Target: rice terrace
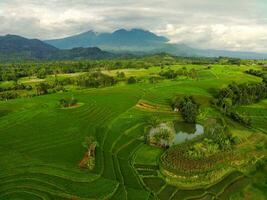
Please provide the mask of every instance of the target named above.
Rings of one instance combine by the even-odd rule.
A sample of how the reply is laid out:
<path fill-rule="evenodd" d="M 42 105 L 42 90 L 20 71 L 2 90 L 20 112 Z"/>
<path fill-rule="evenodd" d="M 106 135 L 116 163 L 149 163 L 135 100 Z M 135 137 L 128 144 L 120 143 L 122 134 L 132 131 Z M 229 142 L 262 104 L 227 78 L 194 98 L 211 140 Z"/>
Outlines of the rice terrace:
<path fill-rule="evenodd" d="M 112 86 L 100 88 L 81 88 L 75 84 L 64 85 L 67 91 L 31 97 L 31 90 L 26 92 L 29 96 L 1 102 L 0 106 L 1 114 L 0 124 L 1 136 L 1 199 L 29 198 L 34 199 L 169 199 L 201 199 L 226 198 L 228 191 L 234 190 L 237 195 L 251 193 L 263 198 L 266 191 L 263 184 L 255 180 L 255 176 L 260 176 L 263 180 L 266 175 L 266 167 L 261 167 L 266 155 L 266 139 L 267 109 L 265 100 L 246 105 L 237 105 L 232 110 L 238 110 L 241 116 L 250 117 L 251 124 L 247 125 L 231 118 L 222 112 L 219 107 L 214 105 L 214 91 L 223 89 L 234 82 L 238 84 L 245 84 L 260 85 L 263 79 L 247 73 L 246 69 L 261 70 L 262 66 L 247 64 L 235 65 L 221 64 L 180 64 L 171 57 L 167 56 L 161 56 L 151 59 L 163 62 L 161 66 L 152 66 L 148 68 L 116 69 L 112 70 L 100 69 L 101 74 L 117 79 L 118 74 L 123 73 L 125 77 Z M 161 123 L 168 123 L 170 127 L 174 121 L 184 123 L 183 117 L 180 111 L 175 112 L 170 103 L 176 96 L 181 98 L 190 94 L 200 106 L 196 121 L 204 126 L 205 133 L 177 145 L 161 146 L 159 142 L 152 145 L 147 138 L 151 127 L 155 127 Z M 93 167 L 89 169 L 86 164 L 81 167 L 79 165 L 87 151 L 87 146 L 82 145 L 92 136 L 96 142 Z M 48 75 L 44 80 L 51 84 L 55 81 L 68 82 L 75 79 L 74 75 L 57 74 L 57 76 Z M 175 73 L 188 71 L 195 70 L 196 77 L 192 78 L 186 75 L 180 75 L 175 78 L 168 79 L 157 74 L 164 72 Z M 61 101 L 70 101 L 75 98 L 82 105 L 62 109 Z M 21 77 L 16 84 L 34 87 L 38 87 L 38 82 L 32 82 Z M 221 132 L 228 136 L 221 136 L 222 143 L 218 142 L 209 129 L 214 130 L 217 135 Z M 128 83 L 124 81 L 135 75 L 137 83 Z M 167 137 L 159 136 L 160 140 L 167 140 L 171 131 L 166 129 Z M 6 81 L 1 83 L 3 87 L 9 84 L 14 85 L 13 81 Z M 20 95 L 26 95 L 24 90 L 14 90 Z M 189 129 L 196 129 L 189 124 Z M 211 128 L 210 122 L 216 128 Z M 157 77 L 156 81 L 150 77 Z M 41 78 L 39 84 L 44 82 Z"/>
<path fill-rule="evenodd" d="M 207 34 L 210 38 L 216 33 L 223 34 L 225 46 L 218 42 L 213 49 L 226 47 L 226 50 L 215 50 L 199 44 L 213 45 L 207 39 L 193 41 L 196 35 L 203 31 L 200 26 L 197 32 L 185 31 L 192 37 L 190 41 L 183 34 L 182 29 L 177 29 L 184 41 L 174 43 L 175 35 L 167 33 L 175 27 L 168 25 L 165 31 L 153 26 L 149 27 L 165 37 L 143 29 L 119 29 L 113 32 L 98 32 L 90 31 L 71 36 L 74 29 L 81 29 L 83 23 L 89 24 L 83 12 L 92 12 L 91 20 L 96 20 L 93 27 L 97 29 L 114 27 L 103 12 L 95 13 L 93 9 L 118 12 L 114 5 L 121 6 L 120 0 L 115 0 L 114 4 L 92 2 L 91 9 L 85 1 L 51 1 L 35 3 L 27 0 L 23 0 L 26 6 L 12 0 L 13 6 L 6 1 L 0 2 L 0 7 L 13 12 L 10 18 L 18 20 L 15 16 L 19 13 L 30 29 L 11 29 L 11 25 L 0 29 L 0 57 L 0 200 L 155 200 L 267 200 L 267 55 L 257 39 L 249 46 L 251 51 L 247 53 L 244 38 L 251 43 L 244 31 L 236 41 L 234 46 L 227 33 L 220 30 Z M 171 5 L 183 8 L 189 13 L 195 11 L 195 5 L 199 10 L 199 22 L 204 23 L 203 13 L 219 5 L 209 0 L 204 3 L 205 9 L 194 0 L 190 0 L 185 4 L 178 0 L 179 4 L 171 1 L 167 8 L 173 10 Z M 139 27 L 140 19 L 146 27 L 146 19 L 143 15 L 135 18 L 131 10 L 122 6 L 119 14 L 114 16 L 117 26 L 127 22 Z M 148 16 L 152 15 L 162 23 L 156 15 L 158 6 L 136 1 L 147 7 L 141 9 L 133 3 L 128 3 L 141 13 L 145 10 Z M 32 13 L 41 24 L 34 28 L 34 23 L 27 22 L 26 12 L 16 12 L 18 8 Z M 251 13 L 258 11 L 251 3 L 244 3 L 243 10 L 247 4 L 251 6 Z M 47 15 L 34 15 L 37 10 L 47 12 Z M 231 5 L 238 10 L 239 0 Z M 56 24 L 62 20 L 63 25 L 60 29 Z M 43 39 L 31 39 L 32 35 Z M 190 20 L 197 20 L 192 15 Z M 62 13 L 58 10 L 61 5 Z M 0 23 L 2 14 L 0 9 Z"/>

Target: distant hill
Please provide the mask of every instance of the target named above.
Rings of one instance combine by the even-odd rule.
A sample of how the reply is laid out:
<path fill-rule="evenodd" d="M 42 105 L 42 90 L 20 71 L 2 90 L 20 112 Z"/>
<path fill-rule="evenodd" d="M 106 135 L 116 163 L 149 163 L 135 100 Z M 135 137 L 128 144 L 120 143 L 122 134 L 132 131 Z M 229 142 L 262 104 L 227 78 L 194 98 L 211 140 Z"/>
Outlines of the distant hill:
<path fill-rule="evenodd" d="M 96 47 L 85 48 L 79 47 L 80 48 L 75 48 L 67 50 L 60 50 L 50 55 L 49 58 L 51 60 L 72 60 L 91 59 L 109 59 L 122 56 L 120 55 L 119 55 L 107 52 L 100 49 Z"/>
<path fill-rule="evenodd" d="M 5 36 L 0 36 L 0 61 L 7 61 L 30 60 L 61 60 L 84 59 L 104 59 L 111 58 L 119 56 L 117 55 L 103 51 L 100 49 L 95 47 L 87 48 L 77 48 L 66 50 L 61 50 L 53 46 L 36 39 L 28 39 L 20 36 L 12 35 L 7 35 Z"/>
<path fill-rule="evenodd" d="M 159 36 L 151 32 L 145 30 L 139 29 L 135 29 L 129 30 L 121 29 L 111 33 L 97 33 L 90 31 L 80 34 L 60 39 L 50 40 L 45 41 L 46 43 L 54 46 L 60 49 L 70 49 L 76 47 L 92 47 L 96 46 L 104 50 L 109 51 L 120 53 L 133 53 L 137 54 L 158 53 L 165 52 L 176 56 L 203 57 L 220 57 L 218 56 L 229 57 L 247 59 L 267 59 L 267 54 L 256 53 L 252 52 L 227 51 L 223 50 L 203 49 L 192 48 L 184 44 L 177 44 L 169 43 L 169 39 L 165 37 Z"/>
<path fill-rule="evenodd" d="M 14 58 L 18 57 L 42 59 L 46 58 L 47 56 L 48 55 L 58 51 L 58 49 L 53 46 L 52 46 L 41 41 L 36 39 L 27 39 L 20 36 L 12 35 L 8 35 L 4 36 L 0 36 L 0 55 L 4 55 L 14 57 Z"/>

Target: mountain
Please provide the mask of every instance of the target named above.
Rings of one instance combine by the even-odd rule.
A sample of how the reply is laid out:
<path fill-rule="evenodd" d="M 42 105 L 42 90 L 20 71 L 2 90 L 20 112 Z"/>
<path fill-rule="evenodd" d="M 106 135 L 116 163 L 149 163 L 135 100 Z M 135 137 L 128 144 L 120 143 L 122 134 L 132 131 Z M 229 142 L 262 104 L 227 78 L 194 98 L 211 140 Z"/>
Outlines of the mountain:
<path fill-rule="evenodd" d="M 135 29 L 129 30 L 121 29 L 111 33 L 97 33 L 90 31 L 77 35 L 60 39 L 50 40 L 45 41 L 46 43 L 54 46 L 60 49 L 70 49 L 76 47 L 92 47 L 96 46 L 104 50 L 109 51 L 120 53 L 125 53 L 144 54 L 159 53 L 163 52 L 171 54 L 176 56 L 197 57 L 220 57 L 218 56 L 229 57 L 247 59 L 267 59 L 267 54 L 256 53 L 252 52 L 228 51 L 223 50 L 203 49 L 199 49 L 190 47 L 184 44 L 179 44 L 169 43 L 169 39 L 165 37 L 159 36 L 151 32 L 140 29 Z"/>
<path fill-rule="evenodd" d="M 166 53 L 177 56 L 188 57 L 229 57 L 247 59 L 267 59 L 267 54 L 256 53 L 252 52 L 245 52 L 205 49 L 199 49 L 190 47 L 184 44 L 177 44 L 169 43 L 168 39 L 145 30 L 137 29 L 129 30 L 121 29 L 111 33 L 96 33 L 91 31 L 70 37 L 56 40 L 43 41 L 36 39 L 28 39 L 20 36 L 12 35 L 0 36 L 0 61 L 36 60 L 67 60 L 90 59 L 103 59 L 132 57 L 132 55 L 141 55 L 162 53 Z"/>
<path fill-rule="evenodd" d="M 41 41 L 36 39 L 27 39 L 20 36 L 12 35 L 8 35 L 4 36 L 0 36 L 0 54 L 4 56 L 4 55 L 9 56 L 7 55 L 14 57 L 19 57 L 32 58 L 41 59 L 45 58 L 49 54 L 53 54 L 53 53 L 58 51 L 58 49 L 53 46 L 52 46 Z"/>
<path fill-rule="evenodd" d="M 54 46 L 61 49 L 69 49 L 77 47 L 94 47 L 96 46 L 102 49 L 116 51 L 140 51 L 141 48 L 144 51 L 152 50 L 156 47 L 159 47 L 164 44 L 168 42 L 167 38 L 161 36 L 157 36 L 156 34 L 140 29 L 135 29 L 129 30 L 121 29 L 111 33 L 97 33 L 90 31 L 77 35 L 65 38 L 45 41 L 46 43 Z"/>
<path fill-rule="evenodd" d="M 7 35 L 5 36 L 0 36 L 0 61 L 9 61 L 32 60 L 66 60 L 89 59 L 107 59 L 116 57 L 120 56 L 102 50 L 96 47 L 86 48 L 77 48 L 66 50 L 61 50 L 53 46 L 36 39 L 28 39 L 20 36 L 14 35 Z"/>

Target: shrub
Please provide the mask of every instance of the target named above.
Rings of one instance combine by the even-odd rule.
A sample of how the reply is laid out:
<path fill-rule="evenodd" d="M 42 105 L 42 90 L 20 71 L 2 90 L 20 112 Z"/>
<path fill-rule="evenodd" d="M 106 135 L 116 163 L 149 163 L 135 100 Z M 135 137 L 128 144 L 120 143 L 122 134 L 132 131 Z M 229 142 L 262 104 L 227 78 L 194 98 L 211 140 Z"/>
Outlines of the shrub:
<path fill-rule="evenodd" d="M 19 96 L 18 95 L 16 92 L 12 91 L 7 91 L 0 93 L 0 99 L 1 101 L 6 100 L 15 99 Z"/>
<path fill-rule="evenodd" d="M 129 84 L 133 84 L 137 83 L 137 79 L 134 77 L 132 76 L 128 78 L 127 83 Z"/>
<path fill-rule="evenodd" d="M 77 105 L 78 101 L 78 100 L 72 97 L 73 98 L 64 98 L 59 101 L 61 106 L 64 107 L 71 107 Z"/>
<path fill-rule="evenodd" d="M 173 79 L 177 77 L 179 75 L 173 70 L 169 69 L 166 71 L 162 71 L 158 74 L 161 76 L 168 79 Z"/>
<path fill-rule="evenodd" d="M 126 77 L 124 72 L 117 72 L 117 78 L 120 79 L 124 79 Z"/>

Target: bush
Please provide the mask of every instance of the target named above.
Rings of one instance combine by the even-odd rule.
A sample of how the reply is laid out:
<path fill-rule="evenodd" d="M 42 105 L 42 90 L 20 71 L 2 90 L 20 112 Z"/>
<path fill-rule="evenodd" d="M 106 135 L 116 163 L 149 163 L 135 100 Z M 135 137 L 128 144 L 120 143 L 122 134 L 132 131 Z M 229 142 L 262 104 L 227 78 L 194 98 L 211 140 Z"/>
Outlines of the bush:
<path fill-rule="evenodd" d="M 48 90 L 49 88 L 50 90 L 50 85 L 49 84 L 45 82 L 42 82 L 37 85 L 36 86 L 37 95 L 44 95 L 49 93 Z"/>
<path fill-rule="evenodd" d="M 0 93 L 0 99 L 1 101 L 6 100 L 15 99 L 19 96 L 18 95 L 16 92 L 12 91 L 8 91 Z"/>
<path fill-rule="evenodd" d="M 161 77 L 156 76 L 153 76 L 149 77 L 149 82 L 153 84 L 158 83 L 161 79 Z"/>
<path fill-rule="evenodd" d="M 120 79 L 124 79 L 126 77 L 124 72 L 117 72 L 117 78 Z"/>
<path fill-rule="evenodd" d="M 173 70 L 169 69 L 166 71 L 162 71 L 158 74 L 161 76 L 168 79 L 173 79 L 177 77 L 179 75 Z"/>
<path fill-rule="evenodd" d="M 259 70 L 250 69 L 246 71 L 244 71 L 248 74 L 249 74 L 260 77 L 263 77 L 264 73 L 263 72 Z"/>
<path fill-rule="evenodd" d="M 61 106 L 64 107 L 71 107 L 77 105 L 78 101 L 78 100 L 72 97 L 73 98 L 64 98 L 59 101 Z"/>
<path fill-rule="evenodd" d="M 129 84 L 133 84 L 137 83 L 137 79 L 134 77 L 132 76 L 128 78 L 127 83 Z"/>
<path fill-rule="evenodd" d="M 233 111 L 229 113 L 229 116 L 234 120 L 238 122 L 247 126 L 250 126 L 251 124 L 251 118 L 249 116 L 243 115 L 235 111 Z"/>

